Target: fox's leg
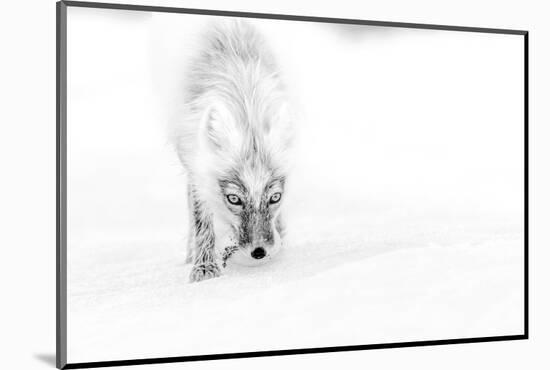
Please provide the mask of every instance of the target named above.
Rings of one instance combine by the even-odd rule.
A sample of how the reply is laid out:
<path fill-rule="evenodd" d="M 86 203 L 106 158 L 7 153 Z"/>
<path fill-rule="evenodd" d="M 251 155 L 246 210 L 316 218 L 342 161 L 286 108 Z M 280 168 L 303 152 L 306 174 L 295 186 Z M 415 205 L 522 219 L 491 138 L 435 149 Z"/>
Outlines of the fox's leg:
<path fill-rule="evenodd" d="M 193 267 L 190 274 L 190 282 L 196 282 L 220 276 L 220 270 L 216 262 L 215 253 L 215 236 L 211 217 L 206 210 L 204 206 L 197 198 L 192 188 L 189 195 L 192 199 L 192 208 L 194 224 L 193 225 L 194 233 L 193 262 Z"/>

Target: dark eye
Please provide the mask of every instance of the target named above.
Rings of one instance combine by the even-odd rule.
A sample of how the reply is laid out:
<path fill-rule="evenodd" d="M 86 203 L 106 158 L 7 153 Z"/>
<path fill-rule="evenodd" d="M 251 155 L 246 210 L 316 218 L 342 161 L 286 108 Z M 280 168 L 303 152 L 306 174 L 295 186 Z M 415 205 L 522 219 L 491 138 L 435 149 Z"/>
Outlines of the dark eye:
<path fill-rule="evenodd" d="M 238 196 L 233 194 L 229 194 L 228 196 L 227 194 L 227 199 L 229 202 L 230 203 L 234 205 L 242 205 L 242 201 L 241 200 Z"/>
<path fill-rule="evenodd" d="M 281 198 L 281 193 L 275 193 L 270 197 L 269 202 L 270 204 L 274 204 L 279 202 Z"/>

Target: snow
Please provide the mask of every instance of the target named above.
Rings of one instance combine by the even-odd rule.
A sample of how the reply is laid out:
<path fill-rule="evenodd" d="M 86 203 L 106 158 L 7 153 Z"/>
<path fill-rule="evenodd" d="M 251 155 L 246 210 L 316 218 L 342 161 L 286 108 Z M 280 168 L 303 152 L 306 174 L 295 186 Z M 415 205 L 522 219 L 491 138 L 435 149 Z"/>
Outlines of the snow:
<path fill-rule="evenodd" d="M 523 268 L 522 45 L 520 37 L 438 31 L 400 30 L 369 27 L 358 33 L 353 27 L 287 22 L 282 30 L 274 21 L 257 23 L 279 55 L 301 111 L 295 169 L 284 200 L 290 235 L 281 253 L 262 267 L 241 267 L 230 262 L 220 278 L 193 284 L 188 282 L 190 266 L 184 264 L 187 218 L 185 176 L 167 141 L 165 123 L 172 114 L 177 75 L 201 17 L 69 8 L 68 187 L 68 362 L 80 362 L 441 339 L 523 334 Z"/>
<path fill-rule="evenodd" d="M 337 243 L 324 241 L 313 234 L 286 249 L 271 264 L 256 268 L 229 266 L 222 277 L 197 284 L 187 282 L 190 267 L 177 252 L 181 246 L 176 243 L 144 242 L 113 246 L 119 254 L 95 253 L 72 265 L 73 281 L 87 282 L 72 285 L 70 324 L 79 330 L 70 332 L 70 350 L 72 361 L 108 360 L 315 347 L 516 334 L 522 333 L 523 286 L 521 280 L 521 240 L 510 238 L 463 245 L 401 246 L 379 244 L 374 245 L 355 239 Z"/>

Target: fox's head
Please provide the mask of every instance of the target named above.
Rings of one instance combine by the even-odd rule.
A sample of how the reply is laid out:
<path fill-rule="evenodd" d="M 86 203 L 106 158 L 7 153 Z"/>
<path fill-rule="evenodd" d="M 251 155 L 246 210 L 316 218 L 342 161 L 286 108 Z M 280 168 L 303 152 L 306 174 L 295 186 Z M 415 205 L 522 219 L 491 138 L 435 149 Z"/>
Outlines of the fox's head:
<path fill-rule="evenodd" d="M 260 101 L 243 101 L 236 97 L 228 100 L 239 104 L 228 104 L 227 100 L 219 99 L 206 110 L 200 123 L 198 147 L 200 162 L 196 167 L 202 178 L 200 182 L 202 189 L 198 189 L 209 204 L 216 229 L 216 244 L 222 254 L 228 252 L 233 255 L 231 259 L 242 264 L 255 265 L 270 259 L 281 247 L 283 229 L 280 217 L 281 209 L 285 201 L 285 188 L 290 159 L 289 152 L 292 138 L 290 118 L 285 102 L 273 92 L 268 100 Z"/>
<path fill-rule="evenodd" d="M 285 193 L 285 176 L 273 168 L 269 163 L 263 164 L 252 159 L 237 166 L 218 178 L 219 193 L 224 206 L 218 208 L 219 215 L 230 228 L 229 238 L 224 253 L 234 255 L 233 259 L 244 264 L 255 264 L 269 259 L 281 248 L 282 234 L 280 215 L 281 206 L 284 201 Z"/>

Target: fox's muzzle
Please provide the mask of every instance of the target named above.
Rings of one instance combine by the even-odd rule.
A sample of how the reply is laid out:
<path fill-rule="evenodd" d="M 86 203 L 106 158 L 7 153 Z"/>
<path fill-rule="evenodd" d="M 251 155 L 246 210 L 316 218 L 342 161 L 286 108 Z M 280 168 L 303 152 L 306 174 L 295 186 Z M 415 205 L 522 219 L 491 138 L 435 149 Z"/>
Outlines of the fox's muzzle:
<path fill-rule="evenodd" d="M 239 231 L 239 244 L 242 248 L 246 248 L 250 252 L 252 257 L 256 259 L 261 259 L 265 257 L 274 244 L 274 229 L 271 215 L 266 207 L 261 207 L 256 209 L 252 207 L 245 208 L 241 214 L 241 223 Z"/>

